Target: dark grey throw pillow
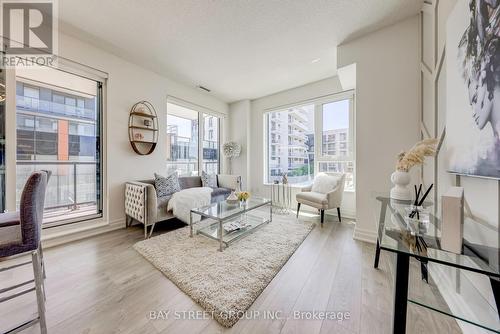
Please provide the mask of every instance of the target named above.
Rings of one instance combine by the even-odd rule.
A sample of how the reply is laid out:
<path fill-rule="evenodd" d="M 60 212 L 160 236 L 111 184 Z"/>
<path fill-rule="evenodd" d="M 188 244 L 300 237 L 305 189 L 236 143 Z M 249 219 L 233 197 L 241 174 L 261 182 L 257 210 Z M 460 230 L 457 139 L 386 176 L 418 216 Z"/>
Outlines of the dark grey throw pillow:
<path fill-rule="evenodd" d="M 160 175 L 155 173 L 155 186 L 156 192 L 158 197 L 161 197 L 170 195 L 181 190 L 180 187 L 178 177 L 176 173 L 174 173 L 166 177 L 164 177 Z"/>
<path fill-rule="evenodd" d="M 217 176 L 214 174 L 209 174 L 204 171 L 202 171 L 201 179 L 202 183 L 202 186 L 205 187 L 217 188 Z"/>

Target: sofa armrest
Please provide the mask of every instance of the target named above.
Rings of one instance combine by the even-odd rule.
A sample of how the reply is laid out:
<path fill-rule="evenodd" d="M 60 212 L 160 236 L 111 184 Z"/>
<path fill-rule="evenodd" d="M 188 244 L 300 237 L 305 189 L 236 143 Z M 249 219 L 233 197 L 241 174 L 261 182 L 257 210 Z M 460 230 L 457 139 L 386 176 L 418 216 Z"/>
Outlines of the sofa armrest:
<path fill-rule="evenodd" d="M 241 185 L 241 176 L 235 175 L 224 174 L 220 174 L 218 175 L 217 176 L 217 181 L 218 187 L 228 188 L 234 191 L 234 190 L 238 189 L 238 185 Z"/>
<path fill-rule="evenodd" d="M 157 213 L 157 201 L 156 190 L 152 184 L 140 182 L 127 182 L 125 192 L 125 214 L 146 225 L 150 225 L 156 221 Z"/>

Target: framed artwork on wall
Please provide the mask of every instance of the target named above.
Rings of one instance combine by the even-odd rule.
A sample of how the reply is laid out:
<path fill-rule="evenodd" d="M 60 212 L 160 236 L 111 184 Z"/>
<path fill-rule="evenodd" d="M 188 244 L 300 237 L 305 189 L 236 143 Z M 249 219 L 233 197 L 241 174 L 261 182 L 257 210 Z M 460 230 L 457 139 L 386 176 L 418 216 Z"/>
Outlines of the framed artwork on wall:
<path fill-rule="evenodd" d="M 448 19 L 447 26 L 446 75 L 447 91 L 446 140 L 448 171 L 453 173 L 500 179 L 500 24 L 500 0 L 464 0 L 457 2 Z"/>

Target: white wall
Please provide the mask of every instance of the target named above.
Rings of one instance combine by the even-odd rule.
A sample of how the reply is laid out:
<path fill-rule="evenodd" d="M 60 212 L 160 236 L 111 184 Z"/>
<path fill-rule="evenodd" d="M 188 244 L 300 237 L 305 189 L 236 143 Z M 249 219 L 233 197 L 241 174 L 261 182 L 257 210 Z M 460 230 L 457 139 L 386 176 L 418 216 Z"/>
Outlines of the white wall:
<path fill-rule="evenodd" d="M 264 145 L 265 145 L 263 128 L 265 111 L 269 109 L 331 94 L 339 93 L 343 90 L 337 77 L 333 77 L 322 80 L 278 93 L 250 101 L 241 101 L 230 105 L 230 123 L 232 127 L 231 132 L 233 135 L 232 139 L 241 143 L 246 154 L 239 158 L 233 171 L 246 177 L 248 181 L 244 182 L 244 186 L 256 195 L 265 196 L 270 197 L 270 187 L 264 184 Z M 354 192 L 346 192 L 344 198 L 342 208 L 343 214 L 347 217 L 354 217 L 355 213 Z"/>
<path fill-rule="evenodd" d="M 356 63 L 356 219 L 355 238 L 371 242 L 376 241 L 376 222 L 372 196 L 374 192 L 388 192 L 391 187 L 390 176 L 395 168 L 396 155 L 402 150 L 410 147 L 419 139 L 418 94 L 418 32 L 419 26 L 417 16 L 411 18 L 344 44 L 338 47 L 338 68 Z"/>
<path fill-rule="evenodd" d="M 199 90 L 178 83 L 163 76 L 159 75 L 88 44 L 66 35 L 59 34 L 59 55 L 71 60 L 108 73 L 105 111 L 107 120 L 104 132 L 107 142 L 107 181 L 104 186 L 108 188 L 108 196 L 104 200 L 104 205 L 108 212 L 107 221 L 114 224 L 124 224 L 124 185 L 126 181 L 152 178 L 154 172 L 166 174 L 166 107 L 167 94 L 224 114 L 229 113 L 227 104 Z M 132 105 L 141 100 L 149 100 L 158 112 L 160 128 L 158 144 L 152 155 L 142 156 L 135 154 L 130 145 L 128 135 L 128 122 L 129 112 Z M 11 178 L 12 174 L 7 175 Z"/>
<path fill-rule="evenodd" d="M 249 153 L 251 147 L 251 143 L 249 138 L 251 131 L 251 104 L 250 100 L 245 100 L 236 102 L 229 105 L 229 128 L 227 132 L 230 140 L 239 143 L 242 147 L 241 156 L 232 160 L 232 174 L 236 174 L 242 176 L 242 187 L 248 189 L 248 183 L 250 178 L 248 164 L 250 160 Z"/>

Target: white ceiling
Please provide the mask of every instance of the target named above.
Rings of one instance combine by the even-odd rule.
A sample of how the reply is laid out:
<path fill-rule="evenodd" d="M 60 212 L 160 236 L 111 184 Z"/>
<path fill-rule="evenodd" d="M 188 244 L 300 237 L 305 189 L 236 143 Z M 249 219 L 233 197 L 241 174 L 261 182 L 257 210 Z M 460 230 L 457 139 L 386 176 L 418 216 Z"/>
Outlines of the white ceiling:
<path fill-rule="evenodd" d="M 256 98 L 332 76 L 336 74 L 336 46 L 347 39 L 351 39 L 415 14 L 421 9 L 421 0 L 182 0 L 61 0 L 59 12 L 62 30 L 142 66 L 192 86 L 203 85 L 212 90 L 211 94 L 227 102 Z"/>

